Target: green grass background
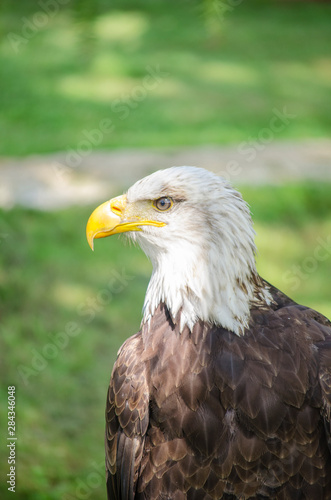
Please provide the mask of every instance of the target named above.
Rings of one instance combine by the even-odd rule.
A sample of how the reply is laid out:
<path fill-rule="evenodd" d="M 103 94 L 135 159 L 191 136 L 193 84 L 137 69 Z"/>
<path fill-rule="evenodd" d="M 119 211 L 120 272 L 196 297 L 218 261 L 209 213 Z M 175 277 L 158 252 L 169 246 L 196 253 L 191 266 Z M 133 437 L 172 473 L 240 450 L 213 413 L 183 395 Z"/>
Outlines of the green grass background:
<path fill-rule="evenodd" d="M 38 3 L 30 0 L 20 3 L 2 0 L 0 23 L 0 108 L 3 112 L 0 119 L 1 137 L 0 154 L 19 155 L 73 148 L 83 139 L 83 130 L 97 129 L 102 119 L 112 119 L 114 132 L 104 135 L 102 147 L 160 146 L 215 143 L 234 143 L 258 136 L 260 130 L 269 124 L 273 109 L 286 109 L 297 117 L 290 124 L 277 134 L 277 138 L 328 137 L 331 127 L 329 97 L 331 88 L 330 31 L 331 4 L 267 0 L 244 0 L 232 9 L 221 8 L 222 3 L 230 6 L 238 2 L 215 0 L 137 0 L 69 1 L 52 16 L 34 32 L 35 14 L 43 11 Z M 168 75 L 141 101 L 134 101 L 135 90 L 143 84 L 147 66 L 158 67 Z M 114 101 L 128 99 L 133 107 L 125 120 Z M 26 43 L 18 38 L 25 32 L 30 36 Z"/>
<path fill-rule="evenodd" d="M 287 110 L 297 116 L 274 139 L 327 138 L 331 129 L 329 106 L 331 63 L 330 4 L 246 0 L 220 18 L 221 1 L 112 1 L 72 1 L 60 7 L 56 15 L 15 52 L 8 36 L 9 32 L 20 36 L 25 22 L 41 10 L 40 3 L 31 1 L 20 3 L 2 0 L 0 14 L 0 154 L 21 156 L 76 148 L 83 137 L 83 131 L 97 128 L 102 119 L 112 119 L 115 128 L 111 134 L 105 134 L 99 148 L 172 146 L 186 144 L 234 144 L 257 137 L 261 129 L 268 126 L 274 108 Z M 85 240 L 85 224 L 93 206 L 49 213 L 18 208 L 0 212 L 0 294 L 1 402 L 6 401 L 7 385 L 17 385 L 17 499 L 23 500 L 105 499 L 103 438 L 105 398 L 112 365 L 122 342 L 139 328 L 143 299 L 151 270 L 150 264 L 140 250 L 116 238 L 96 242 L 95 253 L 91 252 Z M 329 184 L 302 183 L 279 186 L 240 187 L 250 205 L 257 230 L 258 268 L 263 276 L 298 301 L 315 308 L 331 318 L 330 289 L 330 252 L 324 261 L 315 261 L 314 272 L 304 271 L 298 286 L 293 286 L 293 265 L 303 267 L 313 257 L 321 239 L 327 242 L 331 239 L 331 197 Z M 142 84 L 148 64 L 169 74 L 124 120 L 112 108 L 114 100 L 130 98 Z M 77 334 L 50 359 L 39 357 L 73 323 Z M 115 271 L 125 274 L 129 284 L 102 303 L 107 284 Z M 8 472 L 5 439 L 7 407 L 1 403 L 0 412 L 3 436 L 0 452 L 1 473 L 3 479 Z M 0 498 L 12 498 L 4 479 L 0 481 Z M 83 315 L 90 307 L 95 314 Z"/>
<path fill-rule="evenodd" d="M 0 345 L 2 354 L 1 377 L 3 381 L 1 400 L 6 401 L 6 385 L 17 385 L 17 426 L 18 498 L 33 500 L 86 498 L 97 499 L 105 498 L 103 470 L 103 443 L 105 398 L 112 365 L 118 349 L 125 339 L 139 329 L 143 299 L 151 270 L 150 264 L 139 248 L 125 244 L 124 239 L 115 237 L 96 242 L 94 254 L 88 247 L 83 231 L 92 208 L 74 208 L 56 213 L 45 213 L 18 208 L 1 214 L 0 222 L 1 242 L 1 308 L 1 330 Z M 251 207 L 257 232 L 258 268 L 262 276 L 300 302 L 315 308 L 331 318 L 330 289 L 331 228 L 329 186 L 303 184 L 294 186 L 241 188 Z M 304 271 L 305 258 L 314 256 L 319 237 L 328 240 L 329 252 L 326 260 L 316 262 L 314 272 Z M 65 347 L 49 354 L 47 345 L 56 343 L 56 338 L 73 322 L 78 335 L 69 338 Z M 108 294 L 104 292 L 115 271 L 120 273 L 127 282 L 118 293 Z M 304 273 L 298 287 L 294 281 L 292 268 L 298 264 Z M 1 404 L 1 421 L 6 422 L 7 407 Z M 3 445 L 0 450 L 1 463 L 6 464 L 6 450 Z M 2 482 L 1 498 L 8 498 Z"/>

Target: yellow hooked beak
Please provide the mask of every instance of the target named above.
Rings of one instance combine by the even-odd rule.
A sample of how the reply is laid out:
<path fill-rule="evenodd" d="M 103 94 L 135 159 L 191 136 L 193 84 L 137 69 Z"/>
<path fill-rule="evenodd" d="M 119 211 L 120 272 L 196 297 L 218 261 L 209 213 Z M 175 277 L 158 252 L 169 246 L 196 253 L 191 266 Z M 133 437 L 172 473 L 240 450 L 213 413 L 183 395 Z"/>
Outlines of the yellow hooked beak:
<path fill-rule="evenodd" d="M 125 215 L 125 210 L 127 202 L 126 195 L 122 195 L 104 203 L 95 209 L 89 218 L 86 228 L 86 235 L 88 243 L 92 250 L 94 250 L 94 239 L 99 238 L 103 238 L 111 235 L 129 231 L 140 231 L 142 225 L 149 225 L 161 227 L 166 224 L 162 222 L 142 219 L 138 216 L 131 220 L 126 220 Z"/>

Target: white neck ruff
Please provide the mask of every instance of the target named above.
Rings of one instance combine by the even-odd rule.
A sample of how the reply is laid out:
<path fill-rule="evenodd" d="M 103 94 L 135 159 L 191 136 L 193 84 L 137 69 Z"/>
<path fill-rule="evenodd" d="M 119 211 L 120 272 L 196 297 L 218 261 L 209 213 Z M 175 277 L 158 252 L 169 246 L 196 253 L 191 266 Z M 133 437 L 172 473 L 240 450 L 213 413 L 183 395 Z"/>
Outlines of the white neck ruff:
<path fill-rule="evenodd" d="M 251 306 L 255 303 L 264 304 L 271 304 L 272 298 L 267 288 L 263 287 L 262 282 L 256 271 L 254 257 L 254 246 L 250 252 L 242 252 L 237 247 L 238 254 L 235 259 L 226 241 L 221 247 L 215 242 L 210 243 L 208 248 L 198 240 L 195 245 L 182 239 L 178 246 L 173 245 L 170 251 L 158 252 L 157 259 L 153 257 L 149 247 L 148 252 L 144 241 L 140 241 L 141 246 L 153 261 L 153 271 L 146 294 L 143 311 L 143 323 L 149 323 L 159 303 L 165 303 L 174 321 L 180 310 L 180 330 L 182 331 L 185 325 L 192 329 L 198 319 L 224 327 L 238 335 L 242 335 L 248 326 Z"/>

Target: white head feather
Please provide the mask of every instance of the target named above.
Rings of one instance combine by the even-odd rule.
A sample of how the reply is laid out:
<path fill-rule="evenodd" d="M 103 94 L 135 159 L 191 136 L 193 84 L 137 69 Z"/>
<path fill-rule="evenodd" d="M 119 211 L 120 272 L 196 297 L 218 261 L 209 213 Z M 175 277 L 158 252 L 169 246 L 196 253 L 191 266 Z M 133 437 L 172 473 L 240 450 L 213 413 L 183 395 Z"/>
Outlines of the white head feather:
<path fill-rule="evenodd" d="M 271 297 L 267 289 L 263 287 L 256 270 L 254 235 L 249 209 L 239 193 L 224 179 L 204 169 L 193 167 L 174 167 L 158 171 L 140 180 L 127 191 L 128 205 L 144 200 L 153 200 L 166 196 L 173 199 L 174 203 L 171 209 L 157 214 L 158 220 L 166 222 L 165 227 L 142 226 L 142 231 L 129 233 L 132 238 L 137 241 L 152 263 L 153 271 L 146 295 L 144 306 L 143 322 L 149 322 L 159 303 L 164 302 L 174 320 L 180 310 L 180 330 L 186 325 L 191 329 L 198 319 L 219 325 L 241 336 L 248 325 L 251 305 L 255 302 L 270 303 Z"/>

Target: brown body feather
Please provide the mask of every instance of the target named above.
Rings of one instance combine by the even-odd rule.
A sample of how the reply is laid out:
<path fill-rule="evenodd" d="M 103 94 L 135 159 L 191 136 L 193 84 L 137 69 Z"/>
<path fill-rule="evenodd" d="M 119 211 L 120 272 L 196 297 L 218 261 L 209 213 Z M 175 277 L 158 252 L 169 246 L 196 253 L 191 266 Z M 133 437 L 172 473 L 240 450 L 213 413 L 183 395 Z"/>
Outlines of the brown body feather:
<path fill-rule="evenodd" d="M 108 498 L 112 500 L 147 499 L 224 499 L 331 500 L 331 455 L 329 447 L 331 398 L 331 323 L 319 313 L 295 303 L 276 289 L 270 287 L 275 303 L 266 309 L 256 307 L 251 310 L 250 325 L 242 338 L 222 328 L 197 321 L 191 333 L 186 327 L 180 334 L 177 324 L 173 323 L 165 306 L 161 304 L 152 318 L 151 324 L 126 341 L 120 351 L 114 367 L 108 394 L 106 414 L 106 462 Z"/>

